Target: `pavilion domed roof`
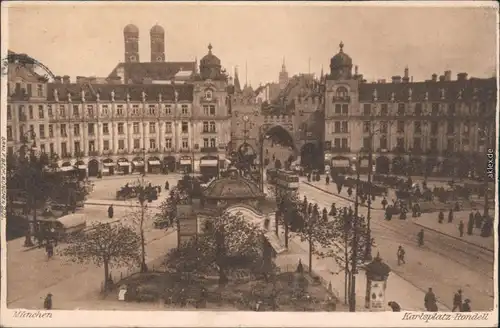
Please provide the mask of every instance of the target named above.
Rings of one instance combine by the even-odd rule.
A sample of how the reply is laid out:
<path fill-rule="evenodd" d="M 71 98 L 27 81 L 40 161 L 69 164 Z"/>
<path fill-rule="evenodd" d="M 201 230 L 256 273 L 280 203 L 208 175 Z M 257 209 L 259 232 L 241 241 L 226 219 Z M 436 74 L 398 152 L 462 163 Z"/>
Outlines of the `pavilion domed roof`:
<path fill-rule="evenodd" d="M 242 177 L 235 172 L 231 176 L 215 180 L 207 186 L 204 192 L 205 198 L 218 199 L 253 199 L 264 198 L 265 194 L 260 189 L 256 183 L 252 181 Z"/>

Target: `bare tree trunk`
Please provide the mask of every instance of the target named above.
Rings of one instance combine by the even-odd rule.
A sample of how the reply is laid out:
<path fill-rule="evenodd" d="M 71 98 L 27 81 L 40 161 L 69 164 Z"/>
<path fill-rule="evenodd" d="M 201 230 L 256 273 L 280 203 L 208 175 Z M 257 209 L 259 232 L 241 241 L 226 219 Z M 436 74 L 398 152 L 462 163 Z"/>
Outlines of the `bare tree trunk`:
<path fill-rule="evenodd" d="M 312 236 L 309 236 L 309 273 L 313 272 L 312 271 L 312 263 L 313 249 L 314 245 L 313 243 Z"/>
<path fill-rule="evenodd" d="M 348 281 L 349 279 L 349 266 L 348 247 L 347 233 L 345 231 L 344 236 L 344 249 L 345 269 L 344 267 L 345 275 L 345 301 L 344 299 L 346 306 L 348 303 L 349 283 Z"/>
<path fill-rule="evenodd" d="M 145 258 L 145 246 L 144 225 L 144 219 L 145 213 L 144 202 L 141 202 L 141 211 L 140 228 L 141 248 L 141 270 L 139 270 L 143 273 L 148 271 Z"/>
<path fill-rule="evenodd" d="M 104 290 L 106 291 L 110 289 L 111 288 L 110 284 L 109 275 L 109 260 L 106 259 L 102 262 L 104 262 Z"/>
<path fill-rule="evenodd" d="M 284 217 L 283 223 L 284 223 L 285 240 L 285 248 L 287 248 L 288 250 L 289 236 L 288 218 Z"/>

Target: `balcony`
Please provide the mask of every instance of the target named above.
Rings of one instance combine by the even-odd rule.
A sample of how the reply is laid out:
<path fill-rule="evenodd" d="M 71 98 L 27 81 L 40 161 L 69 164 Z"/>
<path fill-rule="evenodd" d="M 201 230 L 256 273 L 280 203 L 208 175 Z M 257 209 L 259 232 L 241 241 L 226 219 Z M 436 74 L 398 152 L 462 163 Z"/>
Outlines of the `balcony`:
<path fill-rule="evenodd" d="M 117 152 L 117 154 L 124 155 L 122 154 L 127 154 L 127 150 L 125 149 L 118 149 Z"/>
<path fill-rule="evenodd" d="M 99 151 L 89 151 L 89 156 L 100 156 L 100 155 Z"/>
<path fill-rule="evenodd" d="M 192 151 L 188 148 L 182 148 L 178 150 L 180 151 L 178 152 L 183 153 L 189 153 Z"/>
<path fill-rule="evenodd" d="M 165 153 L 169 154 L 173 152 L 174 152 L 174 151 L 173 147 L 164 147 L 163 149 L 163 153 Z"/>
<path fill-rule="evenodd" d="M 144 154 L 146 151 L 144 149 L 140 148 L 136 148 L 132 150 L 132 154 Z"/>
<path fill-rule="evenodd" d="M 151 148 L 146 152 L 151 153 L 158 153 L 159 152 L 158 148 Z"/>
<path fill-rule="evenodd" d="M 72 154 L 68 152 L 63 152 L 63 154 L 61 156 L 62 159 L 70 159 L 72 158 Z"/>
<path fill-rule="evenodd" d="M 213 129 L 204 129 L 203 128 L 202 133 L 207 134 L 216 134 L 217 132 L 217 130 Z"/>
<path fill-rule="evenodd" d="M 202 152 L 200 153 L 213 153 L 218 151 L 217 147 L 202 147 L 200 151 Z"/>
<path fill-rule="evenodd" d="M 80 158 L 85 157 L 85 152 L 81 151 L 75 151 L 75 156 L 76 158 Z"/>
<path fill-rule="evenodd" d="M 347 96 L 343 96 L 337 95 L 338 96 L 333 96 L 333 101 L 336 102 L 349 102 L 351 101 L 351 97 L 346 95 Z"/>
<path fill-rule="evenodd" d="M 103 155 L 113 155 L 113 151 L 109 149 L 106 149 L 102 151 Z"/>

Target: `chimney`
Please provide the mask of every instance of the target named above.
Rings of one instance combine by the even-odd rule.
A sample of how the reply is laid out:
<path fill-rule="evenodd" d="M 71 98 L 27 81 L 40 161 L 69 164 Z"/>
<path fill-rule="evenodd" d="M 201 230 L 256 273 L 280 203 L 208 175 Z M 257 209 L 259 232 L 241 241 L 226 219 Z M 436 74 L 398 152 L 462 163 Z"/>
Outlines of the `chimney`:
<path fill-rule="evenodd" d="M 440 75 L 439 77 L 439 81 L 441 82 L 445 81 L 445 76 L 444 75 Z"/>
<path fill-rule="evenodd" d="M 467 78 L 468 74 L 463 72 L 464 73 L 458 73 L 457 76 L 457 80 L 459 81 L 463 81 L 467 80 Z"/>
<path fill-rule="evenodd" d="M 448 70 L 444 72 L 445 80 L 446 81 L 451 81 L 451 73 L 453 73 L 449 70 Z"/>
<path fill-rule="evenodd" d="M 70 77 L 68 75 L 64 75 L 63 78 L 63 83 L 66 84 L 70 84 Z"/>
<path fill-rule="evenodd" d="M 60 76 L 55 76 L 54 78 L 54 82 L 57 84 L 61 84 L 62 82 L 62 77 Z"/>
<path fill-rule="evenodd" d="M 412 84 L 413 82 L 413 76 L 411 76 L 410 81 Z"/>
<path fill-rule="evenodd" d="M 407 66 L 404 71 L 404 76 L 405 78 L 409 78 L 409 69 Z"/>
<path fill-rule="evenodd" d="M 432 82 L 436 82 L 437 80 L 437 74 L 433 73 L 435 74 L 432 74 L 432 79 L 431 80 Z"/>
<path fill-rule="evenodd" d="M 401 76 L 392 76 L 392 83 L 401 83 Z"/>

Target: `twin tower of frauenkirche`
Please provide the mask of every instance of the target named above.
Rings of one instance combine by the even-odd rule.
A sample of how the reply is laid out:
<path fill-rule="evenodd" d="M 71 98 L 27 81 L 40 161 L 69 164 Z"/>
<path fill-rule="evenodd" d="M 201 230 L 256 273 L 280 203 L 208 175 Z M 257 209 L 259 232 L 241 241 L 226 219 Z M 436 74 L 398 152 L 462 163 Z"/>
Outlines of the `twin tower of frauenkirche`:
<path fill-rule="evenodd" d="M 132 24 L 128 24 L 124 29 L 125 57 L 125 62 L 140 62 L 139 57 L 139 31 L 138 27 Z M 151 52 L 151 62 L 165 62 L 165 33 L 163 27 L 156 25 L 151 28 L 150 32 Z"/>

